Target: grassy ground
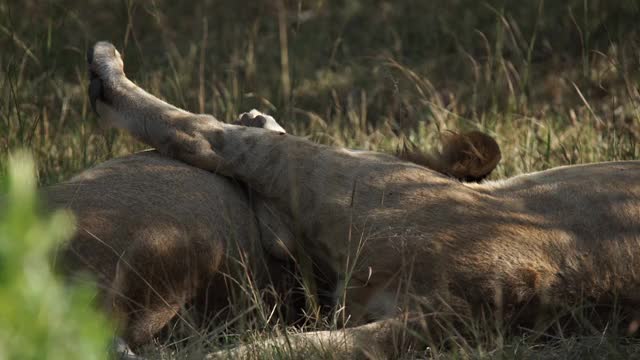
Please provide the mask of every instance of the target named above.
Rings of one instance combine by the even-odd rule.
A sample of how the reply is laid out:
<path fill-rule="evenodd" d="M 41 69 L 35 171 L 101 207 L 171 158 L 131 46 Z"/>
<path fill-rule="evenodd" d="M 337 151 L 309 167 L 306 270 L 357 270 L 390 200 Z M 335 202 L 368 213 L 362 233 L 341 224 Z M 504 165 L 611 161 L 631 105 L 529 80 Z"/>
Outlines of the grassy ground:
<path fill-rule="evenodd" d="M 254 107 L 273 115 L 290 131 L 319 142 L 361 148 L 391 151 L 406 138 L 425 148 L 436 146 L 442 130 L 480 129 L 494 135 L 503 150 L 503 160 L 493 177 L 499 178 L 566 164 L 640 158 L 640 31 L 637 26 L 640 4 L 635 0 L 497 1 L 451 0 L 447 1 L 319 0 L 202 1 L 196 4 L 164 0 L 134 1 L 68 0 L 64 1 L 0 0 L 0 161 L 4 162 L 10 149 L 26 146 L 35 155 L 41 185 L 55 183 L 103 160 L 143 148 L 124 134 L 100 128 L 91 112 L 86 93 L 85 50 L 96 40 L 110 40 L 123 51 L 129 76 L 152 93 L 190 110 L 211 113 L 226 121 Z M 494 339 L 481 348 L 463 348 L 446 352 L 445 357 L 553 357 L 640 357 L 640 348 L 621 344 L 617 339 L 595 333 L 581 338 L 561 338 L 541 346 L 522 338 Z"/>

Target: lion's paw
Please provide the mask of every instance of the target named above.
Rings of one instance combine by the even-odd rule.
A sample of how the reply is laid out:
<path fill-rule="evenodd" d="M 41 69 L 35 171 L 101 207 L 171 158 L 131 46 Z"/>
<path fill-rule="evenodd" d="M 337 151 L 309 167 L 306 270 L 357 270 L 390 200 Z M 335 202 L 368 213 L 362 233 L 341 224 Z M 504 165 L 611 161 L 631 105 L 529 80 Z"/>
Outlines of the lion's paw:
<path fill-rule="evenodd" d="M 271 116 L 264 114 L 257 110 L 254 109 L 247 113 L 242 113 L 239 117 L 234 123 L 236 125 L 240 125 L 250 127 L 262 128 L 264 129 L 282 133 L 286 133 L 285 129 L 277 123 L 277 121 Z"/>
<path fill-rule="evenodd" d="M 115 46 L 108 42 L 102 41 L 97 43 L 87 51 L 87 60 L 89 71 L 90 84 L 89 87 L 89 95 L 92 108 L 96 111 L 96 101 L 100 100 L 104 102 L 108 102 L 105 96 L 105 87 L 115 86 L 116 83 L 124 77 L 124 64 L 120 53 L 116 50 Z"/>
<path fill-rule="evenodd" d="M 119 338 L 115 338 L 111 344 L 110 349 L 110 354 L 112 359 L 121 360 L 146 360 L 146 359 L 135 354 L 130 348 L 124 341 L 123 339 Z"/>

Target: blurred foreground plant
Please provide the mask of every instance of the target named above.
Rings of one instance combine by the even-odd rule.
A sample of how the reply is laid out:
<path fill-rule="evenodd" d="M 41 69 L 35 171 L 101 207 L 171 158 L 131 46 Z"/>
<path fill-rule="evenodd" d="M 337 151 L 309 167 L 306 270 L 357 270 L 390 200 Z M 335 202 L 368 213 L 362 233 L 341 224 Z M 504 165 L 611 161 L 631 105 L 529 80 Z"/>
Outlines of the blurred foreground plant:
<path fill-rule="evenodd" d="M 5 359 L 97 359 L 106 357 L 108 340 L 111 334 L 111 328 L 105 318 L 96 311 L 92 303 L 95 292 L 88 287 L 68 286 L 52 272 L 50 257 L 54 254 L 56 246 L 69 237 L 73 230 L 73 220 L 70 214 L 59 211 L 45 217 L 38 212 L 36 181 L 33 158 L 24 152 L 18 152 L 9 157 L 6 179 L 0 178 L 1 193 L 0 198 L 0 360 Z"/>

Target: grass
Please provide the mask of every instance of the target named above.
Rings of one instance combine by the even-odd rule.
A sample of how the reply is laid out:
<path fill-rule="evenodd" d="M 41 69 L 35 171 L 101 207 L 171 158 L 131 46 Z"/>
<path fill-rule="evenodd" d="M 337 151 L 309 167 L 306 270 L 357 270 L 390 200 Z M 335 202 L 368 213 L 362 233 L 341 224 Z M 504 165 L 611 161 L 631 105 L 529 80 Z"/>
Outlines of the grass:
<path fill-rule="evenodd" d="M 637 26 L 640 4 L 632 0 L 610 2 L 594 0 L 538 1 L 457 0 L 441 1 L 325 0 L 267 0 L 244 2 L 221 0 L 186 5 L 166 0 L 143 1 L 69 1 L 0 0 L 0 162 L 5 162 L 13 148 L 28 148 L 36 159 L 40 185 L 54 184 L 101 161 L 141 149 L 141 145 L 122 133 L 101 129 L 89 107 L 84 52 L 95 40 L 112 40 L 125 55 L 128 76 L 153 93 L 188 110 L 207 112 L 227 121 L 254 107 L 274 115 L 288 130 L 317 142 L 391 152 L 407 138 L 422 148 L 436 147 L 442 130 L 480 129 L 496 137 L 504 158 L 492 178 L 497 178 L 569 164 L 640 158 L 640 31 Z M 483 347 L 454 349 L 434 356 L 447 358 L 638 357 L 639 347 L 626 344 L 604 334 L 588 334 L 583 337 L 554 339 L 541 345 L 521 337 L 487 341 Z M 176 346 L 157 346 L 162 358 L 175 357 Z"/>

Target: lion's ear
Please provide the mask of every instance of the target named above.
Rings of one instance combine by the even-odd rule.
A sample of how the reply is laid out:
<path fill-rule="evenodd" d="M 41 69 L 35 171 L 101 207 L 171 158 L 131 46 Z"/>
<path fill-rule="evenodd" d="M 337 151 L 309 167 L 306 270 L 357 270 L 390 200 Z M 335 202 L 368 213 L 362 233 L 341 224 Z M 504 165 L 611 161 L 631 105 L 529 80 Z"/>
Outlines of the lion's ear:
<path fill-rule="evenodd" d="M 501 158 L 501 152 L 499 146 L 495 140 L 488 135 L 478 131 L 473 131 L 461 134 L 448 133 L 444 136 L 442 150 L 436 160 L 438 169 L 437 170 L 463 181 L 474 182 L 478 182 L 484 179 L 495 169 Z"/>

